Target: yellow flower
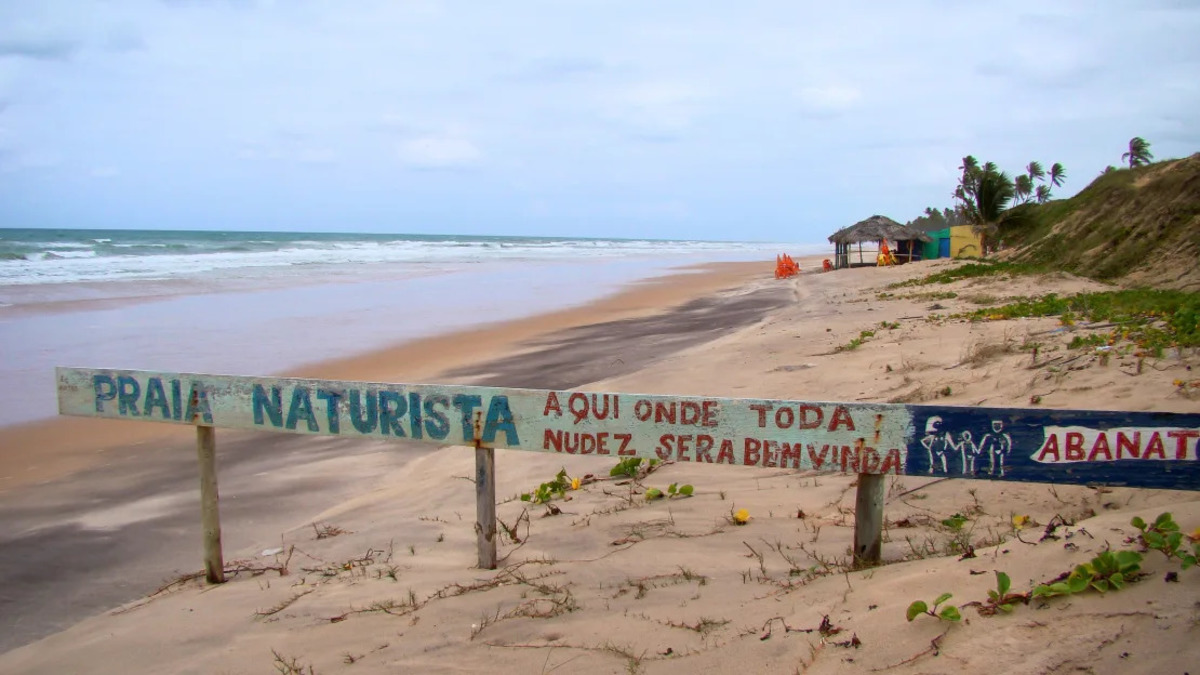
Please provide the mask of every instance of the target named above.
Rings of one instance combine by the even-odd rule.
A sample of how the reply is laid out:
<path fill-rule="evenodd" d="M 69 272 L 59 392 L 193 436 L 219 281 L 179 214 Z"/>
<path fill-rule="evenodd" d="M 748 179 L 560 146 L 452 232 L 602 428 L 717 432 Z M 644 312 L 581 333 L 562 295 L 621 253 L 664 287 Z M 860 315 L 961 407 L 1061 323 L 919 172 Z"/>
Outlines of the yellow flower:
<path fill-rule="evenodd" d="M 1179 379 L 1175 379 L 1173 382 L 1174 386 L 1179 387 L 1183 387 L 1185 386 L 1185 382 L 1183 380 Z"/>
<path fill-rule="evenodd" d="M 582 483 L 581 478 L 572 478 L 570 484 L 571 490 L 576 490 L 580 489 Z"/>
<path fill-rule="evenodd" d="M 1188 537 L 1194 542 L 1200 542 L 1200 527 L 1197 527 Z"/>
<path fill-rule="evenodd" d="M 1013 515 L 1011 520 L 1014 528 L 1020 529 L 1026 526 L 1030 521 L 1030 517 L 1027 515 Z"/>
<path fill-rule="evenodd" d="M 749 520 L 750 516 L 749 511 L 743 508 L 738 510 L 734 513 L 733 518 L 736 524 L 743 525 Z"/>

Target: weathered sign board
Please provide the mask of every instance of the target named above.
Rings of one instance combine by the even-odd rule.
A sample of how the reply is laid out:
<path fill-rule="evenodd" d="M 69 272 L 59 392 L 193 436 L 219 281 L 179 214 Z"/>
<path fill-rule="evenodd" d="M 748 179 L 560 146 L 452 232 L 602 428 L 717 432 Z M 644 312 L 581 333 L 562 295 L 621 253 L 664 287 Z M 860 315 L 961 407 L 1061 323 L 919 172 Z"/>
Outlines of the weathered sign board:
<path fill-rule="evenodd" d="M 60 414 L 142 420 L 213 427 L 456 444 L 614 458 L 637 456 L 675 461 L 883 475 L 892 474 L 1080 484 L 1099 484 L 1200 490 L 1200 414 L 990 408 L 670 396 L 437 385 L 418 385 L 160 372 L 58 368 L 57 373 Z"/>

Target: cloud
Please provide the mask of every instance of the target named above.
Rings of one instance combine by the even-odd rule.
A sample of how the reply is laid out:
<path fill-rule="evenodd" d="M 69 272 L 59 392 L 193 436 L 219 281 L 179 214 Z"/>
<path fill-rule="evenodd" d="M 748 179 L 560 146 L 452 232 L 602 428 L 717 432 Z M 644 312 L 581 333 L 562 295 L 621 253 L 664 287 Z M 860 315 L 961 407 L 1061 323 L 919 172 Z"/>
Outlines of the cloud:
<path fill-rule="evenodd" d="M 110 30 L 104 40 L 104 46 L 107 50 L 118 53 L 127 53 L 146 49 L 145 40 L 137 30 L 130 26 L 122 26 Z"/>
<path fill-rule="evenodd" d="M 597 102 L 610 120 L 621 126 L 625 138 L 642 142 L 661 142 L 679 140 L 691 129 L 696 119 L 705 112 L 711 97 L 706 88 L 684 81 L 662 80 L 636 82 L 597 92 Z"/>
<path fill-rule="evenodd" d="M 262 207 L 338 227 L 344 212 L 311 196 L 308 177 L 355 185 L 365 211 L 387 209 L 399 196 L 416 212 L 431 214 L 428 227 L 452 227 L 486 208 L 495 232 L 561 233 L 568 213 L 576 234 L 614 234 L 622 220 L 662 236 L 775 238 L 821 236 L 814 223 L 847 223 L 878 210 L 903 221 L 930 205 L 947 206 L 960 157 L 971 153 L 1011 170 L 1035 158 L 1064 162 L 1075 179 L 1060 191 L 1064 197 L 1117 158 L 1135 133 L 1153 142 L 1156 156 L 1180 156 L 1198 150 L 1200 92 L 1194 76 L 1200 57 L 1200 18 L 1194 0 L 1146 0 L 1166 9 L 1147 11 L 1145 2 L 1121 0 L 1118 9 L 1085 2 L 998 6 L 934 0 L 881 4 L 865 14 L 847 4 L 759 0 L 744 6 L 708 4 L 699 12 L 684 3 L 483 3 L 466 13 L 438 7 L 439 0 L 372 0 L 355 3 L 267 0 L 0 0 L 0 106 L 5 166 L 27 171 L 21 182 L 0 181 L 0 212 L 41 214 L 49 205 L 74 204 L 80 212 L 101 211 L 57 172 L 25 168 L 54 159 L 29 153 L 58 148 L 72 171 L 83 177 L 111 165 L 149 182 L 158 178 L 140 167 L 185 164 L 201 193 L 225 204 L 289 194 Z M 400 170 L 440 171 L 419 181 L 396 181 Z M 545 199 L 552 216 L 523 206 L 522 197 Z M 131 198 L 103 207 L 150 213 Z M 337 161 L 337 171 L 295 169 Z M 481 194 L 480 185 L 517 187 Z"/>
<path fill-rule="evenodd" d="M 544 83 L 556 83 L 576 80 L 603 72 L 606 68 L 601 61 L 582 57 L 539 57 L 530 61 L 518 71 L 515 79 L 525 81 Z"/>
<path fill-rule="evenodd" d="M 686 202 L 676 199 L 646 202 L 639 202 L 618 206 L 617 211 L 620 215 L 642 220 L 659 220 L 664 219 L 675 220 L 686 219 L 690 214 L 690 209 Z"/>
<path fill-rule="evenodd" d="M 64 61 L 69 59 L 78 52 L 82 45 L 79 41 L 64 38 L 50 37 L 35 38 L 23 37 L 0 37 L 0 58 L 8 57 L 50 61 Z"/>
<path fill-rule="evenodd" d="M 802 105 L 808 110 L 821 112 L 840 111 L 847 110 L 855 106 L 863 97 L 862 91 L 855 87 L 846 85 L 829 85 L 817 87 L 806 87 L 801 89 L 797 95 Z"/>
<path fill-rule="evenodd" d="M 325 164 L 334 162 L 337 156 L 333 149 L 313 143 L 310 135 L 302 132 L 284 130 L 274 133 L 270 140 L 243 140 L 239 142 L 236 156 L 240 159 L 250 161 L 278 161 L 308 164 Z"/>
<path fill-rule="evenodd" d="M 482 158 L 482 153 L 473 143 L 461 138 L 428 136 L 402 142 L 397 149 L 400 160 L 409 167 L 426 169 L 463 167 L 477 164 Z"/>

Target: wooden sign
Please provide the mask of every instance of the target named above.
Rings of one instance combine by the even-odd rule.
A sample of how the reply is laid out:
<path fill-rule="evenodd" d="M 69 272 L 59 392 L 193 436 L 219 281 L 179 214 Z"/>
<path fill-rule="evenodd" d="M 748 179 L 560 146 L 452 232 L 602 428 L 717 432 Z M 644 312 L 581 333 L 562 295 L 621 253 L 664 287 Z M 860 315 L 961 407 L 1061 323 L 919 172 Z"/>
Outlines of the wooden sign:
<path fill-rule="evenodd" d="M 1200 414 L 994 408 L 667 396 L 575 391 L 556 391 L 426 384 L 418 385 L 177 373 L 58 368 L 57 375 L 61 414 L 291 433 L 350 436 L 618 458 L 635 456 L 687 462 L 883 475 L 888 474 L 1200 490 Z"/>

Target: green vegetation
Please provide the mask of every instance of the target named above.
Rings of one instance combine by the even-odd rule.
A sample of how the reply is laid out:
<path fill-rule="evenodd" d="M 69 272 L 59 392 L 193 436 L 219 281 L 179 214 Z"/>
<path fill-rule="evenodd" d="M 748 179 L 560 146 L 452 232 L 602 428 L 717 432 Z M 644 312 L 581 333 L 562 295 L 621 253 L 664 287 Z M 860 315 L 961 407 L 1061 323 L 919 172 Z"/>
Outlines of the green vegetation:
<path fill-rule="evenodd" d="M 558 472 L 553 480 L 543 483 L 533 491 L 521 494 L 520 499 L 525 502 L 530 502 L 534 504 L 545 504 L 549 502 L 555 497 L 564 497 L 567 490 L 572 487 L 572 482 L 564 468 Z"/>
<path fill-rule="evenodd" d="M 874 336 L 875 332 L 871 330 L 863 330 L 858 337 L 855 338 L 845 345 L 839 345 L 835 350 L 836 352 L 851 351 L 856 349 L 864 343 L 868 339 Z"/>
<path fill-rule="evenodd" d="M 1141 286 L 1192 288 L 1200 281 L 1200 267 L 1195 265 L 1195 257 L 1200 250 L 1200 153 L 1187 158 L 1154 163 L 1149 141 L 1135 136 L 1120 159 L 1127 168 L 1107 167 L 1091 184 L 1069 199 L 1053 199 L 1052 189 L 1062 185 L 1067 171 L 1056 162 L 1047 171 L 1040 162 L 1030 162 L 1022 171 L 1005 173 L 994 162 L 981 162 L 972 156 L 964 157 L 952 208 L 926 208 L 924 213 L 906 224 L 928 232 L 968 223 L 983 240 L 985 253 L 1000 247 L 1016 253 L 1009 260 L 1045 270 L 1060 270 L 1103 281 L 1119 279 L 1137 270 Z"/>
<path fill-rule="evenodd" d="M 1007 275 L 1040 274 L 1048 271 L 1045 267 L 1022 263 L 999 261 L 980 260 L 919 278 L 891 284 L 887 288 L 895 288 L 936 284 L 949 284 L 958 280 Z M 940 299 L 957 297 L 957 293 L 947 292 L 928 299 Z"/>
<path fill-rule="evenodd" d="M 1157 550 L 1164 554 L 1168 559 L 1177 558 L 1181 564 L 1181 568 L 1185 570 L 1196 565 L 1200 554 L 1200 542 L 1193 542 L 1191 552 L 1183 544 L 1184 536 L 1179 527 L 1174 521 L 1171 513 L 1166 512 L 1159 515 L 1153 524 L 1148 524 L 1139 517 L 1132 518 L 1131 524 L 1139 530 L 1138 538 L 1141 544 L 1149 550 Z"/>
<path fill-rule="evenodd" d="M 955 226 L 967 224 L 962 214 L 957 209 L 945 208 L 940 210 L 926 206 L 924 214 L 906 223 L 907 226 L 914 227 L 926 232 L 930 232 L 944 229 Z"/>
<path fill-rule="evenodd" d="M 660 499 L 664 497 L 673 498 L 679 497 L 680 498 L 692 496 L 694 489 L 692 485 L 686 484 L 681 486 L 676 483 L 672 483 L 668 487 L 665 493 L 659 488 L 649 488 L 645 493 L 645 500 L 650 501 Z"/>
<path fill-rule="evenodd" d="M 1025 596 L 1018 594 L 1010 594 L 1011 580 L 1005 572 L 995 571 L 997 586 L 995 590 L 988 590 L 988 600 L 985 606 L 990 609 L 993 614 L 997 609 L 1007 613 L 1012 611 L 1016 600 L 1023 600 Z"/>
<path fill-rule="evenodd" d="M 1200 227 L 1196 226 L 1200 213 L 1200 191 L 1197 180 L 1200 170 L 1200 154 L 1185 159 L 1107 171 L 1072 198 L 1041 204 L 1023 204 L 1010 209 L 999 230 L 999 237 L 1006 245 L 1019 249 L 1014 259 L 1037 266 L 1050 267 L 1101 280 L 1118 279 L 1137 269 L 1169 268 L 1164 259 L 1174 258 L 1184 265 L 1200 248 Z M 1181 285 L 1176 273 L 1162 276 L 1164 282 Z"/>
<path fill-rule="evenodd" d="M 1037 585 L 1029 593 L 1011 593 L 1011 579 L 1006 573 L 996 570 L 996 588 L 987 591 L 987 600 L 968 602 L 960 607 L 975 606 L 981 615 L 990 616 L 1000 612 L 1011 613 L 1018 602 L 1025 604 L 1034 599 L 1047 600 L 1094 590 L 1102 594 L 1123 589 L 1125 585 L 1147 576 L 1141 569 L 1142 553 L 1132 550 L 1104 550 L 1090 560 L 1051 580 Z M 1184 535 L 1168 511 L 1159 515 L 1151 525 L 1139 517 L 1132 518 L 1131 524 L 1139 530 L 1137 541 L 1147 550 L 1159 550 L 1169 559 L 1178 559 L 1185 570 L 1196 565 L 1200 550 L 1200 527 L 1191 535 L 1186 535 L 1191 542 L 1191 551 L 1184 542 Z M 915 601 L 907 607 L 906 616 L 909 623 L 923 613 L 942 620 L 955 622 L 961 619 L 959 608 L 948 606 L 938 610 L 939 606 L 953 596 L 949 593 L 943 593 L 934 601 L 932 608 L 923 601 Z M 959 514 L 941 522 L 949 526 L 955 520 L 959 528 L 966 519 Z M 1013 516 L 1014 527 L 1020 527 L 1027 520 L 1028 516 Z M 1167 581 L 1175 580 L 1175 572 L 1167 574 Z"/>
<path fill-rule="evenodd" d="M 1107 338 L 1075 338 L 1069 346 L 1074 349 L 1103 340 L 1102 344 L 1113 344 L 1120 340 L 1128 340 L 1157 357 L 1168 347 L 1200 347 L 1200 293 L 1165 290 L 1133 289 L 1128 290 L 1077 294 L 1063 297 L 1056 294 L 1021 299 L 1003 306 L 980 309 L 965 315 L 972 320 L 999 320 L 1026 317 L 1062 316 L 1064 326 L 1081 319 L 1096 322 L 1110 322 L 1117 325 Z"/>
<path fill-rule="evenodd" d="M 1121 551 L 1104 551 L 1087 563 L 1079 565 L 1067 575 L 1065 580 L 1040 585 L 1034 588 L 1031 597 L 1035 598 L 1079 594 L 1091 588 L 1101 593 L 1105 593 L 1109 590 L 1121 590 L 1126 582 L 1135 579 L 1139 573 L 1142 555 L 1135 551 L 1123 550 Z"/>
<path fill-rule="evenodd" d="M 658 464 L 659 460 L 655 459 L 645 460 L 645 465 L 641 457 L 629 457 L 621 460 L 610 470 L 610 477 L 624 477 L 635 480 L 645 476 Z"/>
<path fill-rule="evenodd" d="M 956 513 L 949 518 L 941 520 L 941 524 L 951 530 L 956 532 L 961 530 L 964 524 L 968 522 L 969 518 L 960 513 Z"/>
<path fill-rule="evenodd" d="M 1153 160 L 1153 156 L 1149 149 L 1151 144 L 1140 137 L 1135 137 L 1130 140 L 1127 152 L 1122 155 L 1122 161 L 1127 161 L 1130 169 L 1140 166 L 1148 164 Z"/>
<path fill-rule="evenodd" d="M 918 600 L 911 603 L 907 610 L 906 615 L 909 622 L 913 621 L 917 616 L 925 614 L 944 621 L 957 622 L 962 618 L 958 608 L 952 605 L 944 606 L 939 612 L 938 608 L 942 603 L 953 597 L 951 593 L 943 593 L 934 601 L 931 608 L 926 602 Z"/>

